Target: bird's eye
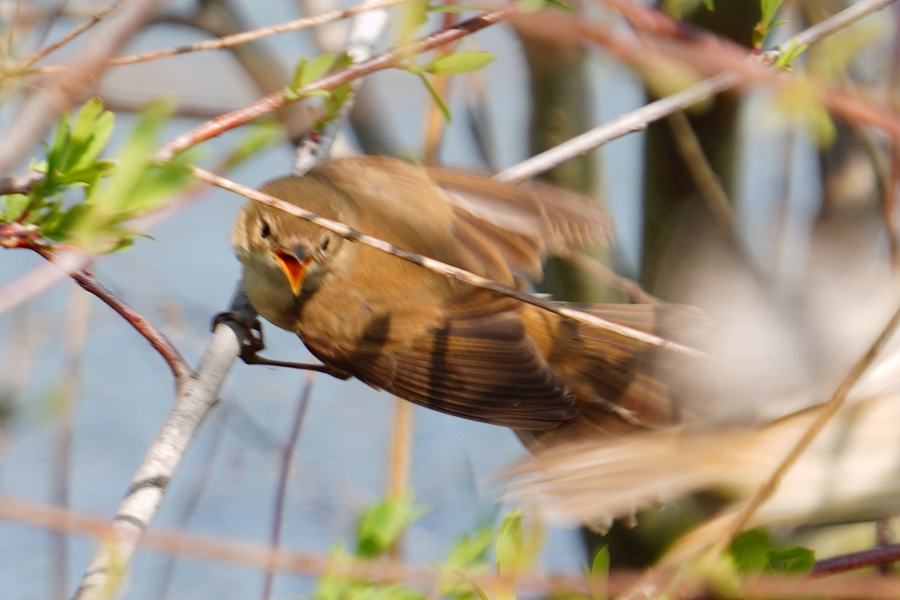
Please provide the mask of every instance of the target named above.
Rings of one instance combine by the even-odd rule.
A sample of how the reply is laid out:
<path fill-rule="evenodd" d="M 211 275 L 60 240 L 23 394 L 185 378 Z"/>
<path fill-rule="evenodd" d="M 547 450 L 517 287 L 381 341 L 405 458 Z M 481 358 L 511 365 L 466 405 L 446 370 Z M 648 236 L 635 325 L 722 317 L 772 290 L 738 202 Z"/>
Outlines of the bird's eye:
<path fill-rule="evenodd" d="M 269 224 L 265 221 L 262 221 L 261 226 L 261 236 L 264 238 L 270 237 L 271 231 Z"/>
<path fill-rule="evenodd" d="M 330 243 L 330 237 L 325 237 L 319 245 L 319 251 L 324 252 L 328 250 Z"/>

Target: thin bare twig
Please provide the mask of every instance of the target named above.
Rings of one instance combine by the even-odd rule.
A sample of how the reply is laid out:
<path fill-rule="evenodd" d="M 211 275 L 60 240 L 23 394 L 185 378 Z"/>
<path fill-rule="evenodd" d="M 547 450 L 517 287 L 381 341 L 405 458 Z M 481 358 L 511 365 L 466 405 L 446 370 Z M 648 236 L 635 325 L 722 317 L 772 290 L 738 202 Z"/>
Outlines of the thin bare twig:
<path fill-rule="evenodd" d="M 425 119 L 425 137 L 423 159 L 424 164 L 436 164 L 444 132 L 444 116 L 435 99 L 429 96 Z M 432 78 L 431 83 L 438 97 L 446 100 L 450 84 L 449 78 L 445 75 L 437 75 Z M 444 27 L 451 27 L 456 19 L 456 14 L 448 12 L 442 16 Z M 445 47 L 437 50 L 435 58 L 447 55 L 452 49 Z"/>
<path fill-rule="evenodd" d="M 218 451 L 231 411 L 231 405 L 226 404 L 217 414 L 213 428 L 211 440 L 203 458 L 200 462 L 203 466 L 203 471 L 192 479 L 192 487 L 187 496 L 187 500 L 180 513 L 177 521 L 176 528 L 185 529 L 197 508 L 210 480 Z M 156 580 L 159 584 L 158 600 L 167 600 L 169 593 L 170 587 L 178 556 L 177 554 L 170 554 Z"/>
<path fill-rule="evenodd" d="M 409 57 L 438 47 L 454 41 L 509 18 L 518 9 L 515 2 L 504 5 L 498 9 L 489 11 L 450 28 L 441 30 L 412 43 L 392 48 L 358 64 L 353 64 L 325 75 L 296 92 L 300 95 L 318 89 L 329 90 L 374 72 L 396 66 Z M 176 137 L 158 149 L 153 158 L 158 162 L 166 162 L 177 154 L 205 140 L 219 135 L 227 130 L 260 117 L 284 106 L 288 101 L 287 95 L 282 91 L 262 98 L 240 109 L 214 119 Z"/>
<path fill-rule="evenodd" d="M 882 518 L 875 522 L 875 529 L 876 547 L 886 547 L 892 545 L 894 541 L 894 534 L 890 518 Z M 883 575 L 887 575 L 893 572 L 892 564 L 887 562 L 876 565 L 876 571 Z"/>
<path fill-rule="evenodd" d="M 276 25 L 252 30 L 211 40 L 207 40 L 188 45 L 114 58 L 107 62 L 107 66 L 118 66 L 134 64 L 194 52 L 229 48 L 283 33 L 301 30 L 357 15 L 363 12 L 382 9 L 400 4 L 407 0 L 374 0 L 373 2 L 365 3 L 344 9 L 336 10 L 309 17 L 301 18 Z M 25 74 L 38 74 L 60 72 L 68 68 L 68 65 L 54 65 L 31 70 Z"/>
<path fill-rule="evenodd" d="M 382 240 L 358 232 L 341 223 L 323 218 L 293 204 L 219 176 L 195 166 L 193 172 L 195 177 L 258 202 L 296 216 L 329 230 L 352 242 L 358 242 L 465 283 L 513 298 L 586 325 L 600 328 L 666 350 L 702 359 L 705 354 L 693 348 L 574 309 L 548 299 L 507 287 L 457 267 L 402 249 Z"/>
<path fill-rule="evenodd" d="M 734 87 L 743 81 L 742 74 L 725 72 L 700 82 L 682 91 L 646 105 L 638 109 L 617 117 L 606 123 L 499 173 L 495 176 L 498 180 L 517 183 L 523 182 L 615 139 L 631 133 L 645 130 L 649 124 L 670 115 L 679 110 L 685 109 Z M 896 0 L 863 0 L 832 17 L 798 34 L 798 43 L 811 44 L 851 24 L 862 17 L 882 9 Z M 780 55 L 781 51 L 769 51 L 760 56 L 760 60 L 771 63 Z M 636 10 L 649 11 L 653 10 L 630 3 Z"/>
<path fill-rule="evenodd" d="M 859 20 L 892 4 L 896 0 L 861 0 L 829 18 L 824 20 L 795 36 L 798 45 L 811 45 L 836 32 L 846 28 Z"/>
<path fill-rule="evenodd" d="M 109 18 L 105 19 L 100 29 L 85 42 L 73 63 L 72 69 L 65 74 L 54 78 L 38 91 L 26 100 L 21 109 L 1 134 L 4 141 L 0 148 L 0 174 L 8 173 L 26 156 L 55 122 L 59 113 L 71 105 L 74 98 L 80 97 L 82 90 L 97 80 L 107 60 L 116 54 L 164 0 L 132 0 L 127 2 Z"/>
<path fill-rule="evenodd" d="M 305 384 L 297 408 L 289 437 L 283 448 L 277 488 L 275 496 L 275 506 L 273 512 L 273 519 L 270 545 L 273 550 L 278 551 L 280 544 L 285 500 L 293 455 L 298 441 L 315 379 L 315 373 L 308 371 Z M 266 570 L 262 596 L 262 600 L 270 600 L 275 571 L 275 562 L 273 558 Z"/>
<path fill-rule="evenodd" d="M 675 111 L 667 120 L 673 133 L 677 150 L 688 168 L 692 178 L 706 200 L 711 212 L 719 222 L 740 259 L 759 287 L 766 290 L 771 289 L 771 281 L 758 265 L 748 245 L 737 230 L 730 201 L 722 183 L 712 167 L 684 111 Z"/>
<path fill-rule="evenodd" d="M 45 173 L 34 171 L 28 171 L 28 172 L 18 175 L 4 177 L 0 178 L 0 195 L 13 194 L 27 194 L 35 183 L 43 181 Z"/>
<path fill-rule="evenodd" d="M 124 2 L 124 0 L 115 0 L 106 8 L 100 12 L 94 15 L 86 22 L 72 30 L 60 39 L 36 52 L 13 70 L 6 76 L 14 76 L 29 69 L 33 65 L 40 60 L 72 40 L 94 26 L 101 21 Z"/>

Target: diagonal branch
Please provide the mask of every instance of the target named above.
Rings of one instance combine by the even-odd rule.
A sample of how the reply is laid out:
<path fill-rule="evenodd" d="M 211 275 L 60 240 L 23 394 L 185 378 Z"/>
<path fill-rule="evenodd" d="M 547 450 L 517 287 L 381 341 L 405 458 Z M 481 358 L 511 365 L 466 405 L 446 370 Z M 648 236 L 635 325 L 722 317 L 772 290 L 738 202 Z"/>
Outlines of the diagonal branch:
<path fill-rule="evenodd" d="M 849 393 L 872 363 L 883 348 L 891 338 L 900 324 L 900 308 L 898 308 L 881 333 L 863 357 L 855 364 L 829 400 L 823 404 L 816 419 L 765 483 L 741 510 L 730 524 L 724 535 L 720 537 L 714 549 L 719 553 L 724 552 L 734 538 L 746 525 L 759 508 L 777 489 L 782 479 L 832 417 L 843 405 Z"/>
<path fill-rule="evenodd" d="M 85 572 L 73 600 L 105 600 L 113 590 L 117 578 L 128 565 L 140 541 L 162 502 L 168 484 L 180 463 L 204 418 L 217 402 L 219 389 L 237 356 L 246 334 L 243 325 L 225 319 L 217 325 L 214 335 L 203 354 L 196 372 L 182 380 L 172 409 L 134 476 L 132 484 L 120 505 L 106 537 Z M 242 289 L 238 289 L 231 306 L 231 313 L 251 323 L 256 316 Z"/>
<path fill-rule="evenodd" d="M 495 178 L 504 182 L 520 183 L 624 135 L 645 130 L 650 123 L 657 121 L 735 87 L 745 81 L 741 73 L 723 72 L 700 82 L 682 91 L 663 98 L 628 113 L 619 116 L 602 125 L 562 143 L 551 149 L 528 159 L 497 174 Z M 863 0 L 828 19 L 796 35 L 799 44 L 812 44 L 852 24 L 861 18 L 884 8 L 896 0 Z M 632 6 L 630 14 L 638 11 L 642 13 L 655 11 L 634 3 L 608 0 L 618 6 Z M 767 52 L 758 59 L 767 63 L 773 63 L 781 54 L 780 50 Z M 640 53 L 639 45 L 629 38 L 626 42 L 635 46 L 634 51 Z"/>
<path fill-rule="evenodd" d="M 358 242 L 465 283 L 513 298 L 586 325 L 601 328 L 649 345 L 701 359 L 705 354 L 695 349 L 646 332 L 636 330 L 544 298 L 507 287 L 462 269 L 397 247 L 387 242 L 361 233 L 333 220 L 326 219 L 293 204 L 219 176 L 198 167 L 193 167 L 193 173 L 199 179 L 298 217 L 331 231 L 352 242 Z"/>
<path fill-rule="evenodd" d="M 79 268 L 68 273 L 70 277 L 74 280 L 84 289 L 102 300 L 137 330 L 165 360 L 171 369 L 176 380 L 176 384 L 180 384 L 192 371 L 185 360 L 164 334 L 137 312 L 120 300 L 107 288 L 86 268 Z M 35 249 L 41 256 L 51 262 L 57 263 L 55 255 L 43 250 Z"/>

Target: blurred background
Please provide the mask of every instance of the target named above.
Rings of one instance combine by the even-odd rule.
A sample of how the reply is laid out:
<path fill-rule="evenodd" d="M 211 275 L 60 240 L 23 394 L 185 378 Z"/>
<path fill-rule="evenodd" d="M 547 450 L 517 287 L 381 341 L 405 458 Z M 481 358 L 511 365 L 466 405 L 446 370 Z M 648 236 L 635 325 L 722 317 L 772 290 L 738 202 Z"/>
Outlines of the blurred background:
<path fill-rule="evenodd" d="M 619 244 L 595 257 L 663 299 L 702 305 L 721 327 L 708 344 L 718 357 L 700 386 L 691 375 L 682 382 L 700 411 L 725 419 L 760 420 L 807 404 L 818 396 L 793 392 L 839 380 L 886 320 L 896 235 L 897 151 L 875 130 L 836 119 L 826 139 L 774 91 L 750 90 L 721 98 L 608 144 L 547 174 L 553 182 L 591 194 L 606 206 L 617 228 Z M 166 364 L 120 316 L 67 280 L 0 316 L 0 494 L 111 516 L 172 404 L 174 386 Z M 454 119 L 444 129 L 422 83 L 407 72 L 390 70 L 368 76 L 338 152 L 384 153 L 481 171 L 502 169 L 650 101 L 646 73 L 569 34 L 546 11 L 517 18 L 464 39 L 459 48 L 487 50 L 497 58 L 482 71 L 445 80 L 441 85 Z M 216 408 L 173 481 L 154 525 L 259 542 L 269 540 L 280 462 L 303 387 L 305 374 L 238 363 L 229 376 Z M 288 481 L 282 543 L 287 548 L 326 553 L 337 541 L 348 541 L 360 511 L 385 495 L 396 400 L 358 382 L 316 377 Z M 99 257 L 92 267 L 101 281 L 170 337 L 192 365 L 208 342 L 210 318 L 227 307 L 240 273 L 226 236 L 243 199 L 215 188 L 189 198 L 125 252 Z M 225 51 L 195 53 L 109 69 L 87 96 L 98 95 L 117 116 L 114 155 L 134 121 L 133 110 L 163 95 L 177 107 L 164 139 L 285 86 L 299 57 L 340 49 L 345 22 L 317 29 L 283 34 Z M 498 510 L 495 474 L 525 451 L 510 431 L 415 408 L 410 484 L 428 511 L 408 532 L 403 551 L 410 562 L 441 560 L 457 536 L 495 518 Z M 177 46 L 334 8 L 328 0 L 187 0 L 166 3 L 130 42 L 126 54 Z M 893 110 L 899 68 L 893 6 L 812 49 L 798 62 L 822 81 L 854 88 Z M 0 521 L 0 596 L 18 599 L 54 597 L 62 584 L 71 594 L 93 551 L 95 542 Z M 140 551 L 123 594 L 124 598 L 257 598 L 264 576 L 253 569 Z M 27 56 L 104 7 L 93 1 L 0 1 L 2 36 L 9 61 Z M 276 115 L 288 139 L 262 150 L 228 173 L 231 178 L 253 187 L 290 170 L 293 146 L 310 122 L 308 109 L 295 105 Z M 688 21 L 749 47 L 760 13 L 758 1 L 717 0 L 714 13 L 697 3 L 670 3 Z M 625 295 L 573 266 L 554 262 L 542 290 L 571 301 L 626 301 Z M 658 553 L 658 542 L 645 547 L 642 536 L 668 539 L 683 525 L 678 517 L 658 533 L 614 529 L 613 560 L 634 567 Z M 548 570 L 578 573 L 585 558 L 580 531 L 553 529 L 541 565 Z M 839 0 L 784 2 L 781 18 L 788 20 L 767 42 L 768 47 L 848 4 Z M 0 259 L 0 290 L 46 262 L 34 253 L 5 251 Z M 266 326 L 267 356 L 296 361 L 311 360 L 297 337 Z M 701 184 L 688 153 L 690 140 L 697 140 L 724 193 L 725 211 Z M 246 127 L 202 144 L 201 163 L 216 165 L 247 136 Z M 6 81 L 0 123 L 6 129 L 32 89 Z M 308 594 L 314 582 L 299 576 L 277 575 L 272 598 Z M 580 16 L 627 34 L 628 26 L 600 4 L 585 3 Z M 71 60 L 85 39 L 78 38 L 42 62 L 50 65 Z M 834 548 L 871 545 L 874 533 L 870 524 Z M 385 48 L 398 37 L 396 24 L 385 37 Z M 439 14 L 428 27 L 449 22 Z"/>

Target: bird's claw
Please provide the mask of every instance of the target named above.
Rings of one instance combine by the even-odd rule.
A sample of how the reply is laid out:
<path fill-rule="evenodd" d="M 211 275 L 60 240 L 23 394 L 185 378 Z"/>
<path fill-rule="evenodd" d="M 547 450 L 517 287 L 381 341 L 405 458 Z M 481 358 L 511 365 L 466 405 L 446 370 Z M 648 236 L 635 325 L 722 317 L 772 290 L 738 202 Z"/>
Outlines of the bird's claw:
<path fill-rule="evenodd" d="M 222 323 L 230 322 L 238 325 L 243 328 L 245 336 L 242 343 L 240 356 L 243 361 L 248 364 L 256 364 L 259 360 L 258 353 L 265 349 L 261 323 L 259 319 L 255 319 L 251 322 L 241 317 L 233 312 L 228 311 L 219 313 L 213 317 L 211 327 L 214 331 L 216 326 Z"/>

